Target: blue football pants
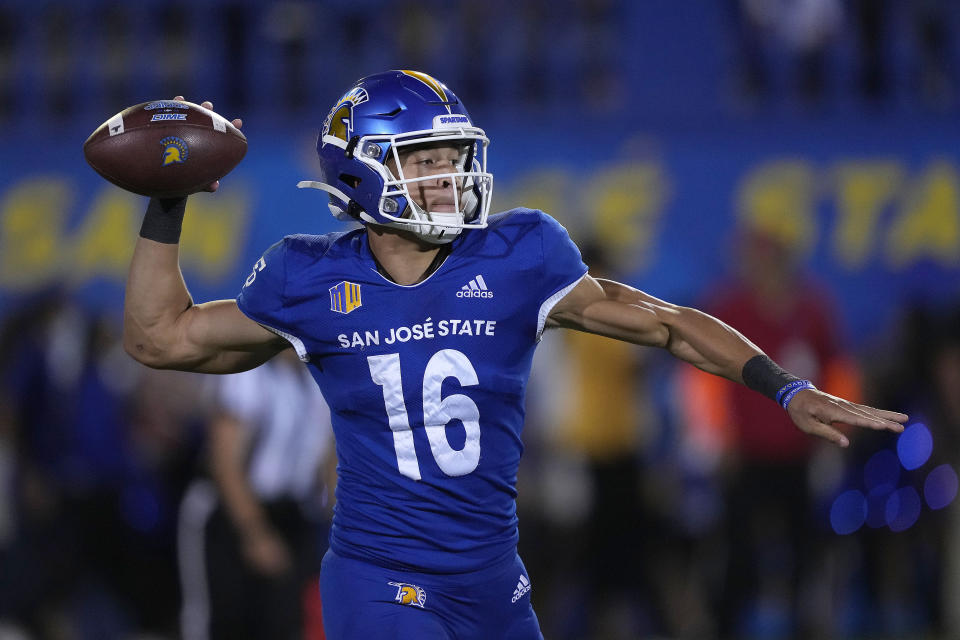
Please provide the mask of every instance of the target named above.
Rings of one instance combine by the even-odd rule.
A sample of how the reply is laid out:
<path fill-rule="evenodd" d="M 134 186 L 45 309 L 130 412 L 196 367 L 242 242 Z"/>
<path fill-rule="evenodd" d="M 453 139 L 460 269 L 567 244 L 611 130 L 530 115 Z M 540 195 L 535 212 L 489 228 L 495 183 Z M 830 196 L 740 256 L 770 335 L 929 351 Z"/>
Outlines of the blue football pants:
<path fill-rule="evenodd" d="M 530 580 L 519 557 L 475 573 L 447 575 L 397 571 L 340 556 L 329 550 L 323 560 L 320 578 L 324 628 L 327 640 L 543 640 L 539 624 L 530 602 Z"/>

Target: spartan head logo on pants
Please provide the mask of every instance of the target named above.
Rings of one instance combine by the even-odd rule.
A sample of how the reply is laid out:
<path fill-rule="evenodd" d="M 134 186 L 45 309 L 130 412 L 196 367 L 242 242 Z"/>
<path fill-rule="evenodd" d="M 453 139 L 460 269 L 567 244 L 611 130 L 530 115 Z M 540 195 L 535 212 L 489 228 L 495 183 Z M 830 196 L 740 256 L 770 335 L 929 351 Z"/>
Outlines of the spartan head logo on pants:
<path fill-rule="evenodd" d="M 397 587 L 397 593 L 395 597 L 395 601 L 403 605 L 409 605 L 424 608 L 426 597 L 425 591 L 419 586 L 407 583 L 388 582 L 389 585 Z"/>

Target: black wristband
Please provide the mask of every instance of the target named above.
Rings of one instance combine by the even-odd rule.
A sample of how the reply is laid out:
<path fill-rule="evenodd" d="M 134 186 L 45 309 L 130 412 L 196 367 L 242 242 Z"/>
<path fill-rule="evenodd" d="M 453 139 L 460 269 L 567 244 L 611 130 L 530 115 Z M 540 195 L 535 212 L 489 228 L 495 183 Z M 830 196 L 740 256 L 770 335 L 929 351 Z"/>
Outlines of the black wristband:
<path fill-rule="evenodd" d="M 747 361 L 742 370 L 742 377 L 745 385 L 749 388 L 759 392 L 773 400 L 779 402 L 778 393 L 787 385 L 800 379 L 784 370 L 766 355 L 758 355 Z"/>
<path fill-rule="evenodd" d="M 169 199 L 151 198 L 144 216 L 139 236 L 143 238 L 166 244 L 178 244 L 180 237 L 187 199 L 187 197 Z"/>

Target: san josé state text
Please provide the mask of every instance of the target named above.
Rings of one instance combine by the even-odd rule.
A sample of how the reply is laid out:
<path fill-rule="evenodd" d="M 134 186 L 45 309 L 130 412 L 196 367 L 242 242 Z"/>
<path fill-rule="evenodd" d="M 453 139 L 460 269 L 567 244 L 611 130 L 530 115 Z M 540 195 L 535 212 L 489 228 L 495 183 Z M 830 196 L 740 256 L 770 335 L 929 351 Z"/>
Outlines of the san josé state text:
<path fill-rule="evenodd" d="M 344 333 L 339 334 L 337 338 L 340 346 L 344 348 L 358 347 L 363 348 L 381 344 L 390 344 L 449 336 L 495 336 L 496 321 L 492 320 L 468 319 L 445 319 L 434 322 L 430 317 L 423 322 L 409 326 L 402 326 L 391 328 L 381 333 L 379 329 L 353 332 L 352 335 Z"/>

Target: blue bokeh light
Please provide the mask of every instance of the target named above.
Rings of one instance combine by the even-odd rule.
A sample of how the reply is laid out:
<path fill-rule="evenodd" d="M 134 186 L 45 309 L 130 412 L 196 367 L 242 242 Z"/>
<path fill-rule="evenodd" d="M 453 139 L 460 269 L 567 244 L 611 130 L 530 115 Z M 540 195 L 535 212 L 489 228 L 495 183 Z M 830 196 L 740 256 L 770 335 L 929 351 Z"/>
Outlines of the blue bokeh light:
<path fill-rule="evenodd" d="M 900 435 L 897 442 L 897 453 L 901 463 L 908 470 L 916 469 L 923 465 L 929 458 L 932 452 L 933 440 L 928 428 L 923 423 L 916 423 L 907 427 Z"/>
<path fill-rule="evenodd" d="M 915 488 L 908 486 L 899 489 L 891 494 L 886 504 L 886 519 L 891 531 L 900 532 L 910 528 L 918 519 L 922 508 L 921 499 Z"/>
<path fill-rule="evenodd" d="M 860 490 L 849 490 L 839 494 L 831 506 L 830 517 L 831 526 L 837 534 L 844 535 L 853 533 L 862 527 L 866 519 L 867 513 L 867 500 Z"/>
<path fill-rule="evenodd" d="M 901 468 L 898 456 L 890 449 L 884 449 L 875 453 L 866 463 L 864 473 L 865 489 L 869 491 L 882 485 L 896 486 L 900 478 Z"/>
<path fill-rule="evenodd" d="M 866 518 L 866 522 L 867 526 L 874 529 L 883 527 L 888 525 L 888 521 L 886 515 L 886 506 L 889 498 L 896 488 L 894 484 L 888 483 L 884 483 L 879 485 L 868 491 L 866 498 L 867 513 Z"/>
<path fill-rule="evenodd" d="M 956 498 L 958 491 L 958 476 L 954 469 L 948 464 L 943 464 L 933 469 L 926 478 L 924 485 L 924 496 L 927 504 L 932 510 L 941 509 L 947 506 Z"/>

